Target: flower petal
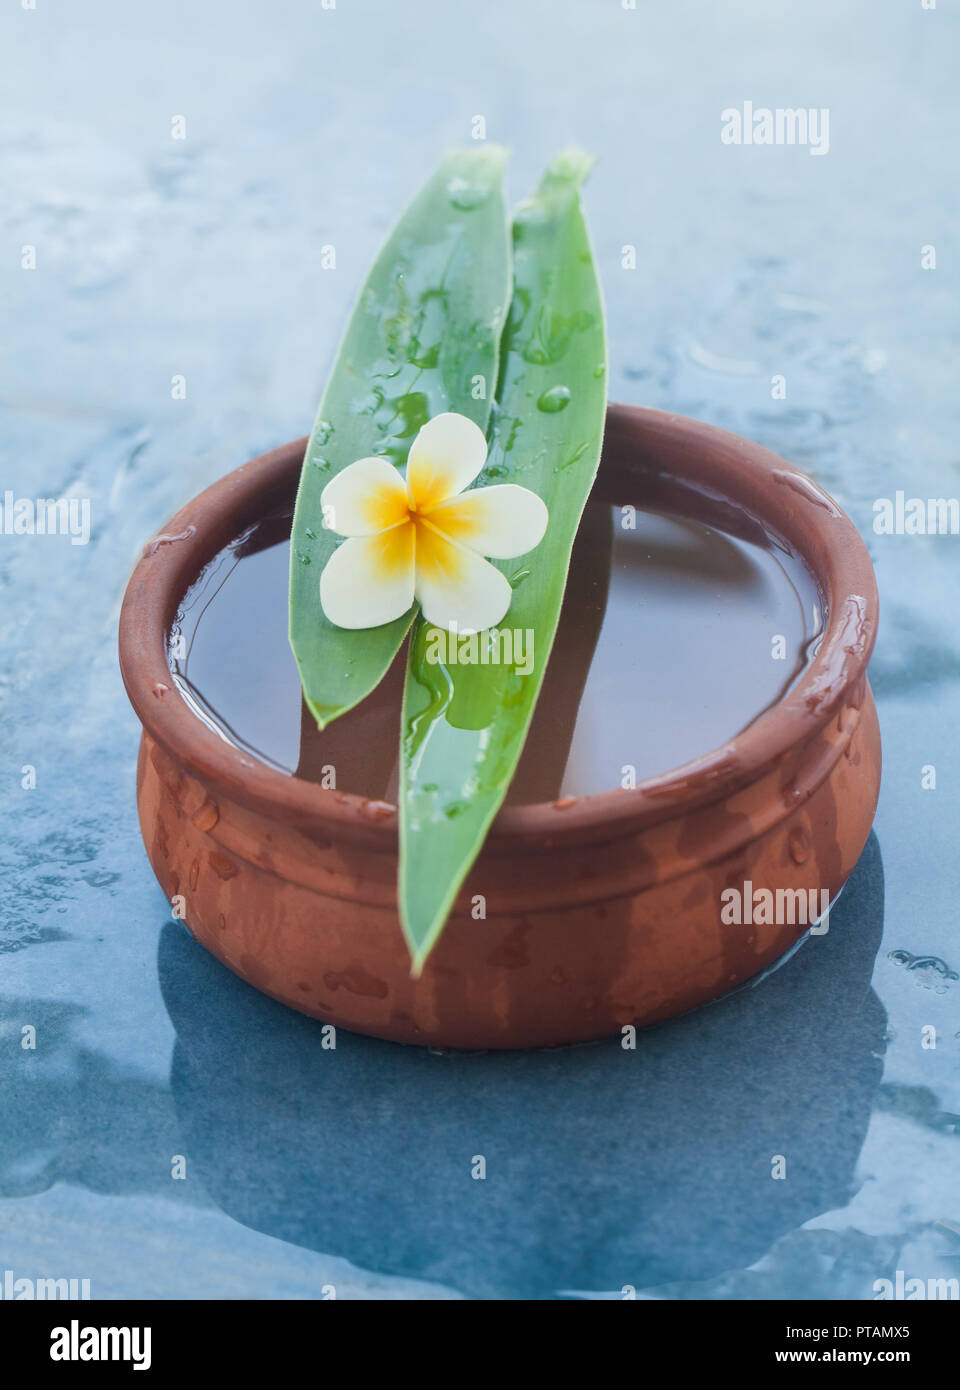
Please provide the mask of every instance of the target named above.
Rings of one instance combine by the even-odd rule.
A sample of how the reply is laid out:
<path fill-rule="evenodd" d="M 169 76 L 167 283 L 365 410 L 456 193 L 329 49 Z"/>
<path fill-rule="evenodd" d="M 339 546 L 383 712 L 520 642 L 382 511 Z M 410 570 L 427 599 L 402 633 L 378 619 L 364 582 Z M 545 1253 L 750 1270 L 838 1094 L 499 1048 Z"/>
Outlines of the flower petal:
<path fill-rule="evenodd" d="M 369 457 L 360 459 L 349 465 L 327 483 L 320 495 L 325 527 L 340 534 L 351 537 L 369 536 L 405 520 L 408 514 L 407 494 L 403 479 L 396 467 L 383 457 Z"/>
<path fill-rule="evenodd" d="M 421 521 L 416 525 L 416 593 L 426 620 L 439 627 L 465 633 L 481 631 L 499 623 L 509 608 L 512 598 L 512 590 L 505 576 L 486 560 L 474 552 L 455 545 L 428 524 Z"/>
<path fill-rule="evenodd" d="M 334 551 L 323 570 L 320 579 L 320 598 L 324 613 L 330 622 L 342 628 L 355 629 L 375 627 L 390 622 L 406 613 L 414 600 L 414 525 L 408 522 L 373 536 L 348 539 Z"/>
<path fill-rule="evenodd" d="M 483 431 L 469 418 L 454 412 L 447 412 L 434 417 L 421 428 L 409 450 L 407 472 L 407 488 L 411 500 L 420 512 L 428 512 L 431 508 L 462 491 L 479 474 L 486 460 L 487 446 Z"/>
<path fill-rule="evenodd" d="M 535 548 L 543 538 L 549 518 L 548 508 L 540 497 L 528 489 L 515 484 L 503 484 L 473 490 L 440 504 L 430 512 L 430 521 L 451 540 L 482 555 L 500 559 L 520 556 Z"/>

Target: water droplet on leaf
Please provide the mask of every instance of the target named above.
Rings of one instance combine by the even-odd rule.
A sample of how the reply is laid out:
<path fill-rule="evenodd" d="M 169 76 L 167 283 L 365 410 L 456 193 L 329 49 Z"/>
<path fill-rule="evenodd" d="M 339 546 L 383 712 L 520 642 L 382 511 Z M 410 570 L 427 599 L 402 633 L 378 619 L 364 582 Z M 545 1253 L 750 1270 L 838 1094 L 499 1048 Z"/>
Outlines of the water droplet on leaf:
<path fill-rule="evenodd" d="M 446 190 L 448 199 L 452 206 L 461 211 L 472 211 L 485 202 L 489 194 L 489 187 L 473 183 L 460 177 L 452 177 L 447 185 Z"/>
<path fill-rule="evenodd" d="M 566 408 L 570 401 L 571 395 L 569 388 L 563 385 L 559 385 L 550 388 L 541 394 L 537 402 L 537 408 L 544 413 L 557 413 Z"/>

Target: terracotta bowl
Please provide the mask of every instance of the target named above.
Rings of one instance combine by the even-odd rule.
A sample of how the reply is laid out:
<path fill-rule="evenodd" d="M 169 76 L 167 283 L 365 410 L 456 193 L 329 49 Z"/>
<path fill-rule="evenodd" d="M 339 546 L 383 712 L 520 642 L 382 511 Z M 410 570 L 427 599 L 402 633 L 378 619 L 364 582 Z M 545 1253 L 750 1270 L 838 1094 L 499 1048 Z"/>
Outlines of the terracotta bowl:
<path fill-rule="evenodd" d="M 866 842 L 875 811 L 880 775 L 880 733 L 866 672 L 877 625 L 877 593 L 870 560 L 853 524 L 811 480 L 765 449 L 714 427 L 655 410 L 610 406 L 597 496 L 666 513 L 704 516 L 742 538 L 778 534 L 803 557 L 818 583 L 827 615 L 824 639 L 801 679 L 781 701 L 711 754 L 625 790 L 501 811 L 474 872 L 487 899 L 487 921 L 472 919 L 470 879 L 421 978 L 413 981 L 396 911 L 397 821 L 394 808 L 276 771 L 218 738 L 184 704 L 167 669 L 166 636 L 184 594 L 204 564 L 252 523 L 292 501 L 306 441 L 292 442 L 237 469 L 189 503 L 147 548 L 127 588 L 120 624 L 120 661 L 128 694 L 143 726 L 138 773 L 139 818 L 150 861 L 167 898 L 183 895 L 186 922 L 197 939 L 244 980 L 293 1008 L 344 1028 L 399 1041 L 464 1048 L 515 1048 L 580 1042 L 656 1022 L 713 999 L 770 966 L 806 932 L 806 925 L 726 925 L 721 920 L 721 893 L 727 887 L 840 891 Z"/>

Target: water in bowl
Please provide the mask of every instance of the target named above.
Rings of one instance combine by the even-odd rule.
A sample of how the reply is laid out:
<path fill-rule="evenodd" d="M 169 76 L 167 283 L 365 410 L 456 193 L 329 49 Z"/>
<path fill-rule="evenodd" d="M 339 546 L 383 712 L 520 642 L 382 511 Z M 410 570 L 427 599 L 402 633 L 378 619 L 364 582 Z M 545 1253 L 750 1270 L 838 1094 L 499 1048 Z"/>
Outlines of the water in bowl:
<path fill-rule="evenodd" d="M 507 800 L 519 803 L 574 797 L 630 785 L 710 752 L 749 725 L 788 691 L 806 666 L 822 631 L 823 611 L 816 584 L 803 564 L 782 542 L 757 530 L 755 540 L 738 538 L 700 519 L 667 517 L 591 501 L 586 510 L 574 551 L 561 621 L 526 746 Z M 224 549 L 207 565 L 184 597 L 170 636 L 170 664 L 174 680 L 196 714 L 222 738 L 281 771 L 378 799 L 396 801 L 403 652 L 374 694 L 319 734 L 303 704 L 297 670 L 287 637 L 290 516 L 267 518 Z"/>

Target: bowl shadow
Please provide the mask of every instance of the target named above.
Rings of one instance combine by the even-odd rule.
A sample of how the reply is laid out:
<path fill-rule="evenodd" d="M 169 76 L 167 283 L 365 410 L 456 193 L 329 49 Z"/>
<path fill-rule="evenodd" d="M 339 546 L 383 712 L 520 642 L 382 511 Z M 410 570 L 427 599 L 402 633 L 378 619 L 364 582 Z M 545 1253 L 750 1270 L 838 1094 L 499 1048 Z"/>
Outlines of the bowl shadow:
<path fill-rule="evenodd" d="M 225 969 L 175 924 L 161 932 L 158 964 L 163 997 L 177 1033 L 171 1084 L 189 1163 L 225 1213 L 249 1227 L 383 1274 L 438 1281 L 475 1298 L 547 1298 L 563 1291 L 639 1289 L 682 1280 L 700 1280 L 753 1263 L 783 1234 L 849 1199 L 882 1065 L 886 1014 L 869 984 L 883 926 L 883 869 L 878 842 L 872 833 L 822 936 L 812 938 L 770 975 L 700 1010 L 639 1033 L 633 1051 L 613 1041 L 544 1051 L 442 1054 L 339 1031 L 332 1049 L 321 1025 L 266 998 Z M 771 1179 L 775 1155 L 785 1158 L 786 1181 Z"/>

